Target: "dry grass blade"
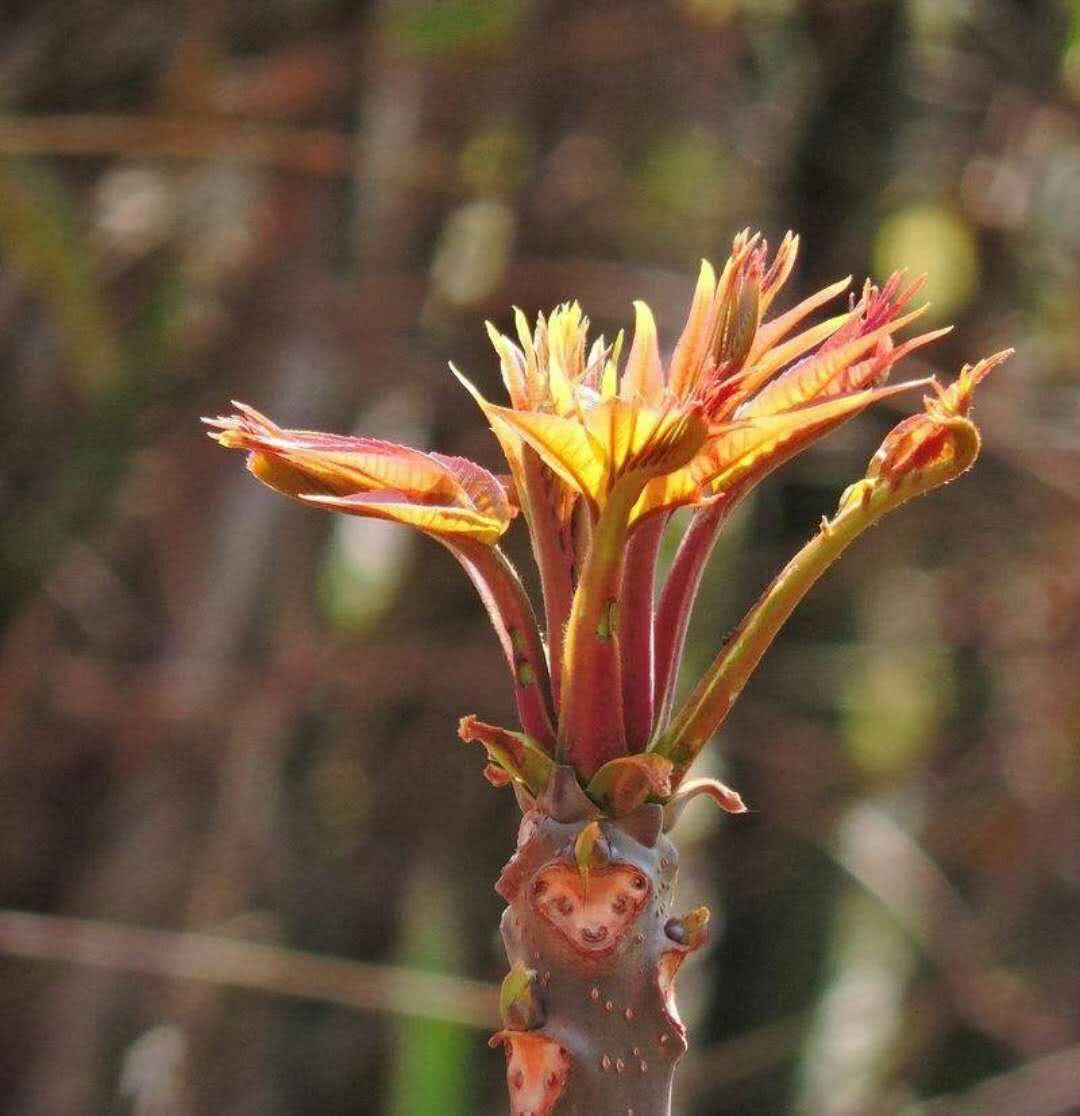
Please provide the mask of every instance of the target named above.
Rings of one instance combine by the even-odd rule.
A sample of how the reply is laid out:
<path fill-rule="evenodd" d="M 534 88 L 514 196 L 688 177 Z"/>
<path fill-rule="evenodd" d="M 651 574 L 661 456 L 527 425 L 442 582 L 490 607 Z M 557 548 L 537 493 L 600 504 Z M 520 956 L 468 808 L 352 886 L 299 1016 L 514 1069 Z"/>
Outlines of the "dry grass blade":
<path fill-rule="evenodd" d="M 152 115 L 77 114 L 73 115 L 7 117 L 0 121 L 0 155 L 69 155 L 98 156 L 113 154 L 134 157 L 188 160 L 223 159 L 275 166 L 318 176 L 341 176 L 350 170 L 350 138 L 343 133 L 327 130 L 293 128 L 241 121 Z"/>
<path fill-rule="evenodd" d="M 97 921 L 8 910 L 0 911 L 0 954 L 34 960 L 66 962 L 174 980 L 195 981 L 275 995 L 328 1002 L 356 1009 L 419 1017 L 484 1029 L 498 1026 L 497 987 L 484 982 L 390 966 L 316 956 L 299 951 L 207 934 L 156 930 Z"/>

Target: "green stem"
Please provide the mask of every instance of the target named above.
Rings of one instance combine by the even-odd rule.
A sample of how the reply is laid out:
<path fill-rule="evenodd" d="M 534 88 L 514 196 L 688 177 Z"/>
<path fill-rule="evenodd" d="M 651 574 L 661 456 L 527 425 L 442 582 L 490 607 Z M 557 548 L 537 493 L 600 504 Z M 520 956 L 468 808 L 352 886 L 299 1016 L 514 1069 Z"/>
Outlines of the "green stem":
<path fill-rule="evenodd" d="M 759 661 L 792 611 L 822 574 L 859 535 L 888 512 L 914 494 L 915 490 L 901 490 L 888 483 L 866 480 L 848 490 L 858 498 L 843 497 L 837 514 L 830 520 L 823 520 L 819 531 L 782 570 L 743 619 L 652 751 L 673 761 L 672 785 L 676 787 L 706 742 L 720 726 Z"/>

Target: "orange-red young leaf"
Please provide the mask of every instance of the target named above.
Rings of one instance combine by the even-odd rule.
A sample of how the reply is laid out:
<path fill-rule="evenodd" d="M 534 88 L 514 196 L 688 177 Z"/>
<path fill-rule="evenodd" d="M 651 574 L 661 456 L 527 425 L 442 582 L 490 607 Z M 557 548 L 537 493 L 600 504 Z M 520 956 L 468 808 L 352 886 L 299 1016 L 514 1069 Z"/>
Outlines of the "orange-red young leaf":
<path fill-rule="evenodd" d="M 247 451 L 249 470 L 267 486 L 304 502 L 349 513 L 397 521 L 440 538 L 469 538 L 493 545 L 506 530 L 515 512 L 502 482 L 482 467 L 463 458 L 428 453 L 381 440 L 285 429 L 246 405 L 237 403 L 237 414 L 208 421 L 214 438 L 223 446 Z"/>

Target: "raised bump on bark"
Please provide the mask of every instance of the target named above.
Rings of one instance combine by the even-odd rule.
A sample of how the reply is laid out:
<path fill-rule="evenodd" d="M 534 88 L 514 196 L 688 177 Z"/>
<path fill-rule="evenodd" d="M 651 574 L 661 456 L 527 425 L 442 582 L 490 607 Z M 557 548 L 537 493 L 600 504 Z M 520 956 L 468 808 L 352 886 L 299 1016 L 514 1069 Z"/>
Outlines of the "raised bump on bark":
<path fill-rule="evenodd" d="M 557 821 L 567 823 L 586 821 L 602 816 L 600 810 L 585 793 L 578 780 L 577 774 L 572 767 L 561 765 L 554 769 L 546 787 L 537 800 L 537 808 Z"/>
<path fill-rule="evenodd" d="M 650 849 L 655 848 L 663 827 L 663 807 L 656 803 L 643 803 L 636 810 L 617 820 L 617 826 L 644 847 Z"/>
<path fill-rule="evenodd" d="M 710 913 L 706 907 L 698 907 L 683 916 L 669 919 L 663 929 L 673 948 L 664 952 L 659 959 L 657 978 L 660 994 L 669 1019 L 682 1036 L 685 1032 L 675 998 L 675 979 L 686 957 L 704 946 L 708 940 Z"/>
<path fill-rule="evenodd" d="M 573 949 L 587 956 L 595 957 L 607 955 L 617 948 L 649 899 L 652 890 L 646 875 L 633 867 L 615 866 L 592 871 L 586 880 L 576 868 L 557 862 L 547 866 L 535 877 L 530 886 L 529 903 L 562 937 Z"/>
<path fill-rule="evenodd" d="M 491 1048 L 503 1044 L 507 1057 L 507 1079 L 510 1097 L 511 1116 L 548 1116 L 554 1109 L 565 1088 L 571 1064 L 570 1056 L 560 1043 L 538 1032 L 504 1030 L 493 1035 L 489 1041 Z"/>

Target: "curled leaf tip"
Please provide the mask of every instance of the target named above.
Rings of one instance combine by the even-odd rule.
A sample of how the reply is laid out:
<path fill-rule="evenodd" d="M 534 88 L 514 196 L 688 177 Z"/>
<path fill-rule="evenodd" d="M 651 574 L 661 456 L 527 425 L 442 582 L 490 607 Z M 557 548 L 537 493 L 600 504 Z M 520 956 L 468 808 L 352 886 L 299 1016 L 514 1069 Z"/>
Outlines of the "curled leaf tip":
<path fill-rule="evenodd" d="M 1002 364 L 1014 354 L 1015 349 L 1009 348 L 981 359 L 973 365 L 964 365 L 955 381 L 945 389 L 934 383 L 938 398 L 927 401 L 927 412 L 943 418 L 958 416 L 967 416 L 971 406 L 974 390 L 993 370 Z"/>
<path fill-rule="evenodd" d="M 705 796 L 726 813 L 737 814 L 747 813 L 747 808 L 743 799 L 737 791 L 714 779 L 708 778 L 700 778 L 685 782 L 664 807 L 664 830 L 671 830 L 679 819 L 688 803 L 699 796 Z"/>
<path fill-rule="evenodd" d="M 547 787 L 555 766 L 553 761 L 541 744 L 524 733 L 515 732 L 480 721 L 474 714 L 461 717 L 458 728 L 458 735 L 464 743 L 480 743 L 486 750 L 489 762 L 488 767 L 493 766 L 506 774 L 506 780 L 498 774 L 494 780 L 485 768 L 485 775 L 494 785 L 503 786 L 512 781 L 521 782 L 535 798 Z"/>
<path fill-rule="evenodd" d="M 446 542 L 466 538 L 493 545 L 507 529 L 516 511 L 500 478 L 467 459 L 418 450 L 377 439 L 280 428 L 252 407 L 236 402 L 237 414 L 206 420 L 213 429 L 212 435 L 224 448 L 248 451 L 248 468 L 257 479 L 280 493 L 304 502 L 355 515 L 373 516 L 412 526 Z"/>
<path fill-rule="evenodd" d="M 995 368 L 1007 359 L 1013 350 L 1005 350 L 970 365 L 965 365 L 954 382 L 944 389 L 932 380 L 935 395 L 924 397 L 925 410 L 900 423 L 889 433 L 872 459 L 865 480 L 873 484 L 886 483 L 896 489 L 903 488 L 908 496 L 945 484 L 966 471 L 974 462 L 980 449 L 980 436 L 977 427 L 968 417 L 975 387 Z M 866 501 L 865 485 L 861 482 L 846 492 L 841 507 L 851 507 L 856 499 Z"/>
<path fill-rule="evenodd" d="M 494 763 L 488 763 L 483 770 L 483 775 L 492 786 L 500 789 L 509 785 L 513 782 L 512 776 L 505 769 Z"/>

